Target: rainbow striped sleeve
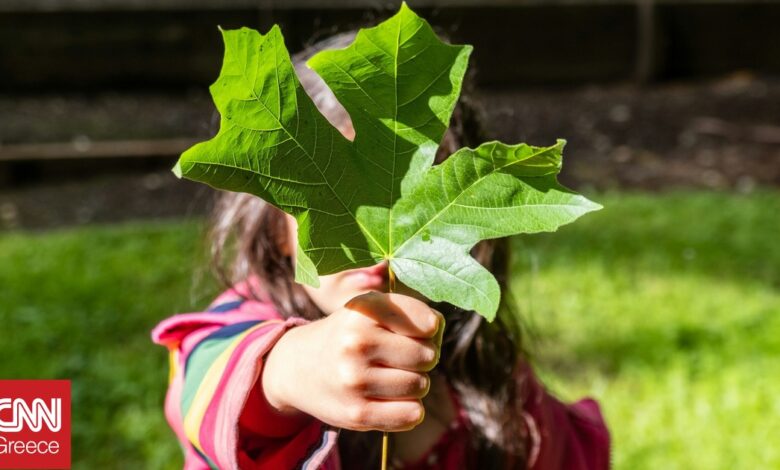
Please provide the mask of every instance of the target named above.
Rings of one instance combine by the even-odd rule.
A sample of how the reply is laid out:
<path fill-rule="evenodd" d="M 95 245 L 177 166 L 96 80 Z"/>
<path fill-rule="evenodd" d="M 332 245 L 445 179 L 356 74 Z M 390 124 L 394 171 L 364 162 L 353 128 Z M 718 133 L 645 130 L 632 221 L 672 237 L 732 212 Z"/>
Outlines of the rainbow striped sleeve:
<path fill-rule="evenodd" d="M 236 396 L 225 391 L 249 390 L 257 375 L 257 360 L 267 347 L 270 339 L 266 332 L 282 322 L 278 320 L 246 321 L 223 327 L 208 335 L 194 347 L 184 363 L 184 380 L 180 402 L 184 433 L 189 441 L 201 455 L 205 456 L 208 463 L 223 468 L 233 467 L 235 445 L 219 446 L 215 443 L 235 443 L 237 438 L 234 425 L 219 427 L 219 423 L 237 423 L 246 396 Z M 234 419 L 226 421 L 232 414 Z"/>
<path fill-rule="evenodd" d="M 154 341 L 169 348 L 171 369 L 165 411 L 169 423 L 179 439 L 185 454 L 184 470 L 221 469 L 288 468 L 337 468 L 335 446 L 337 431 L 309 416 L 303 421 L 280 416 L 266 402 L 258 383 L 264 357 L 287 329 L 307 322 L 298 318 L 284 320 L 258 308 L 254 310 L 248 302 L 236 302 L 232 309 L 211 310 L 206 313 L 176 315 L 162 322 L 152 333 Z"/>

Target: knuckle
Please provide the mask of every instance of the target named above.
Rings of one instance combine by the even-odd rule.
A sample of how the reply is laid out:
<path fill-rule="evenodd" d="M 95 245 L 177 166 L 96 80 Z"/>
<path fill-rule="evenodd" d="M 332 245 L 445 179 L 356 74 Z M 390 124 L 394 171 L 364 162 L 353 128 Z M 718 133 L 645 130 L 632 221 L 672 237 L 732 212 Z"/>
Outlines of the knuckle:
<path fill-rule="evenodd" d="M 352 330 L 346 332 L 341 336 L 339 344 L 340 352 L 347 356 L 354 356 L 361 357 L 367 355 L 373 349 L 373 345 L 365 336 L 357 331 Z"/>
<path fill-rule="evenodd" d="M 364 428 L 368 427 L 368 419 L 370 415 L 368 412 L 367 407 L 364 403 L 356 403 L 348 406 L 345 410 L 345 414 L 350 423 L 355 427 L 360 428 Z"/>
<path fill-rule="evenodd" d="M 366 378 L 359 374 L 355 374 L 350 385 L 350 389 L 354 392 L 362 396 L 367 394 L 371 387 L 369 383 Z"/>
<path fill-rule="evenodd" d="M 366 388 L 367 384 L 365 379 L 356 366 L 345 365 L 340 368 L 340 381 L 347 389 L 360 391 Z"/>

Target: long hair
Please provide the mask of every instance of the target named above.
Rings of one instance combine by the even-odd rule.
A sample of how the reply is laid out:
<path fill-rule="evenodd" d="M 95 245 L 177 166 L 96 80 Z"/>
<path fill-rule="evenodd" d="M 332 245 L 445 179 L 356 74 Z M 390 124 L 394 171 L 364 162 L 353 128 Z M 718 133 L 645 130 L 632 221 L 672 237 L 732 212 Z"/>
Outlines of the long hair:
<path fill-rule="evenodd" d="M 498 316 L 491 324 L 474 312 L 463 310 L 444 302 L 430 305 L 445 314 L 447 322 L 443 340 L 440 364 L 431 372 L 443 374 L 456 391 L 472 425 L 472 445 L 481 468 L 525 468 L 527 463 L 528 433 L 522 408 L 524 395 L 522 334 L 508 287 L 510 263 L 509 239 L 501 238 L 479 242 L 471 251 L 473 257 L 495 275 L 502 293 Z M 219 279 L 227 286 L 254 276 L 284 318 L 295 316 L 316 320 L 325 316 L 295 280 L 293 260 L 282 252 L 281 245 L 287 238 L 287 224 L 280 210 L 253 195 L 226 192 L 220 194 L 214 209 L 211 233 L 212 265 Z M 322 114 L 336 127 L 342 130 L 352 128 L 349 116 L 322 79 L 305 65 L 305 61 L 319 50 L 345 47 L 355 39 L 354 32 L 341 34 L 320 42 L 292 57 L 302 85 Z M 436 157 L 437 164 L 462 146 L 477 146 L 482 140 L 483 134 L 477 114 L 466 93 L 458 102 Z M 364 468 L 379 464 L 381 450 L 378 433 L 341 430 L 339 450 L 344 468 Z"/>

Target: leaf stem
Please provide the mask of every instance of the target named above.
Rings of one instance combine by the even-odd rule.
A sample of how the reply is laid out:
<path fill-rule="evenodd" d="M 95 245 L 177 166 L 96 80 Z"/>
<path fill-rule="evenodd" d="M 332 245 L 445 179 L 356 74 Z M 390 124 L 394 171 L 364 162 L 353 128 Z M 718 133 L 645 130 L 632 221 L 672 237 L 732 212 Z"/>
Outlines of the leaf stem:
<path fill-rule="evenodd" d="M 395 290 L 395 275 L 388 262 L 388 276 L 389 292 L 394 292 Z"/>
<path fill-rule="evenodd" d="M 388 450 L 388 441 L 389 439 L 388 432 L 384 430 L 382 438 L 382 453 L 381 470 L 387 470 Z"/>
<path fill-rule="evenodd" d="M 381 466 L 381 470 L 387 470 L 388 451 L 389 443 L 389 433 L 386 431 L 384 431 L 382 437 L 382 451 Z M 395 289 L 395 275 L 391 267 L 388 262 L 388 291 L 392 293 Z"/>

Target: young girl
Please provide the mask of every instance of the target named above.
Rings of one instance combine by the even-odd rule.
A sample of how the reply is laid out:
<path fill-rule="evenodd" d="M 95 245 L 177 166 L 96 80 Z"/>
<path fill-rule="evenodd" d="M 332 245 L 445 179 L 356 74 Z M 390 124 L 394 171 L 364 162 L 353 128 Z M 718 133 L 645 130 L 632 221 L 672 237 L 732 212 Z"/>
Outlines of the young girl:
<path fill-rule="evenodd" d="M 185 469 L 217 468 L 224 469 L 379 469 L 382 431 L 390 431 L 390 469 L 604 469 L 609 467 L 609 435 L 596 402 L 587 399 L 567 406 L 548 394 L 537 380 L 522 353 L 520 332 L 507 290 L 509 258 L 507 239 L 483 241 L 474 247 L 472 255 L 494 273 L 502 289 L 502 305 L 497 319 L 489 324 L 474 312 L 463 311 L 445 303 L 432 303 L 399 285 L 395 293 L 388 293 L 387 263 L 320 277 L 319 289 L 294 283 L 296 220 L 252 195 L 223 193 L 216 207 L 212 250 L 220 275 L 230 287 L 204 313 L 180 314 L 161 322 L 152 333 L 154 341 L 170 349 L 171 376 L 164 412 L 185 450 Z M 355 137 L 349 117 L 320 78 L 302 64 L 319 49 L 346 47 L 355 36 L 347 33 L 315 45 L 294 59 L 301 83 L 325 117 L 348 138 Z M 466 104 L 458 105 L 436 161 L 465 145 L 474 146 L 481 141 L 473 112 Z"/>

